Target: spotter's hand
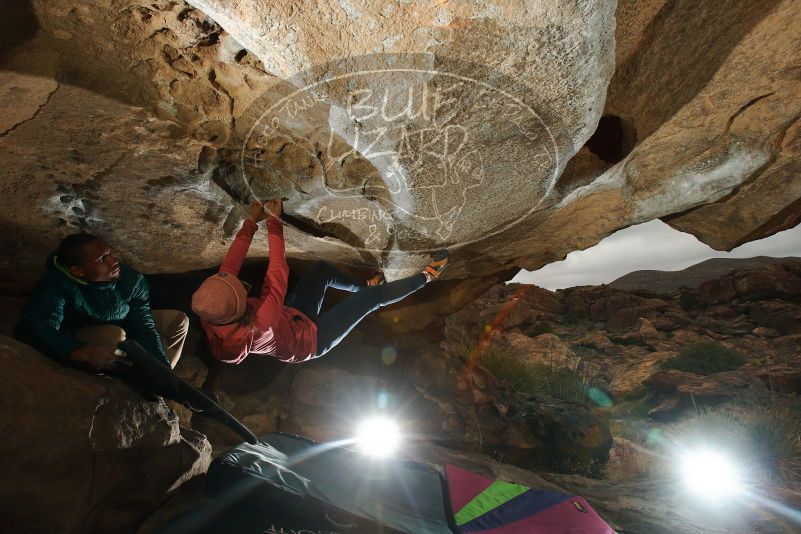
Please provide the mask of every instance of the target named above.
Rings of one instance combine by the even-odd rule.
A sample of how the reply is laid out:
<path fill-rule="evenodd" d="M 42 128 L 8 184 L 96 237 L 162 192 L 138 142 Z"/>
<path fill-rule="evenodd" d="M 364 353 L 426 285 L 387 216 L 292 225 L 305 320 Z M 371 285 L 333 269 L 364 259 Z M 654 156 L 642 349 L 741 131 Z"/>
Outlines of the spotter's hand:
<path fill-rule="evenodd" d="M 115 347 L 108 345 L 87 345 L 71 352 L 69 358 L 74 361 L 83 362 L 96 369 L 109 369 L 117 363 L 121 363 L 119 355 Z"/>

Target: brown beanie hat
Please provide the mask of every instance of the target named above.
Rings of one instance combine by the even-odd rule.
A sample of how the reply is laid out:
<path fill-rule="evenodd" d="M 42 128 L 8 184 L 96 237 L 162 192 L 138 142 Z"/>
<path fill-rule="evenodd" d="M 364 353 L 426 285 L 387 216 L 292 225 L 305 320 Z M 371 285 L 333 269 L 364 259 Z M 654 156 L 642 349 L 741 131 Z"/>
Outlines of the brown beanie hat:
<path fill-rule="evenodd" d="M 247 296 L 247 291 L 240 280 L 230 273 L 220 272 L 206 279 L 194 293 L 192 297 L 192 311 L 202 319 L 213 324 L 226 324 L 241 318 L 245 311 Z"/>

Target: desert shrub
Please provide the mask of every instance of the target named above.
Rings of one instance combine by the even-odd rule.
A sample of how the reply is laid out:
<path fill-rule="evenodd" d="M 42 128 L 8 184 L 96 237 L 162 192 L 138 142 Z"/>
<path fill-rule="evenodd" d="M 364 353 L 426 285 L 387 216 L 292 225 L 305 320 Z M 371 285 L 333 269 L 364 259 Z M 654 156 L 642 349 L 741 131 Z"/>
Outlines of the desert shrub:
<path fill-rule="evenodd" d="M 584 319 L 582 317 L 571 311 L 567 311 L 562 315 L 560 319 L 562 324 L 569 326 L 574 326 L 578 325 L 582 323 Z"/>
<path fill-rule="evenodd" d="M 551 324 L 545 321 L 537 321 L 528 329 L 527 334 L 531 337 L 535 337 L 542 334 L 551 333 L 553 330 Z"/>
<path fill-rule="evenodd" d="M 701 375 L 708 375 L 719 372 L 735 370 L 745 364 L 747 360 L 744 356 L 715 342 L 700 342 L 685 347 L 678 356 L 666 360 L 661 363 L 661 369 L 673 369 Z"/>
<path fill-rule="evenodd" d="M 519 355 L 512 353 L 506 348 L 491 344 L 481 351 L 477 361 L 498 379 L 510 385 L 522 393 L 533 395 L 540 395 L 566 401 L 578 402 L 593 406 L 599 402 L 594 386 L 596 378 L 591 371 L 576 368 L 558 367 L 543 364 L 527 362 L 521 359 Z"/>
<path fill-rule="evenodd" d="M 478 363 L 480 364 L 493 374 L 497 379 L 507 383 L 519 391 L 526 393 L 533 392 L 537 387 L 536 381 L 528 371 L 528 365 L 519 358 L 516 358 L 504 349 L 493 344 L 491 344 L 478 353 Z"/>
<path fill-rule="evenodd" d="M 743 469 L 748 480 L 756 484 L 771 487 L 783 487 L 793 491 L 801 491 L 801 401 L 795 396 L 773 395 L 769 401 L 733 408 L 718 408 L 697 413 L 671 427 L 668 434 L 671 441 L 686 446 L 697 444 L 705 446 L 721 447 L 736 459 Z"/>
<path fill-rule="evenodd" d="M 528 373 L 532 378 L 532 382 L 536 385 L 530 393 L 543 395 L 561 400 L 591 404 L 588 392 L 591 380 L 575 369 L 564 367 L 555 367 L 542 364 L 529 364 Z"/>
<path fill-rule="evenodd" d="M 702 302 L 699 296 L 697 291 L 685 287 L 681 287 L 679 291 L 678 300 L 680 306 L 685 310 L 691 310 L 700 307 Z"/>

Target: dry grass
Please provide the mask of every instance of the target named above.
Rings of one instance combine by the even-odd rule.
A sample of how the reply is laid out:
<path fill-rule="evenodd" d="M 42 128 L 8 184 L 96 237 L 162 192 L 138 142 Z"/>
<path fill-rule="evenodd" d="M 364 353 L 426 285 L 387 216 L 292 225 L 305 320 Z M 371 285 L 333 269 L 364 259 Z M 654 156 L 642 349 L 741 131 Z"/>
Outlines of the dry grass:
<path fill-rule="evenodd" d="M 709 410 L 698 413 L 674 425 L 670 430 L 671 439 L 687 444 L 706 444 L 724 447 L 734 456 L 739 459 L 750 480 L 767 487 L 776 487 L 801 492 L 801 400 L 793 396 L 773 395 L 771 399 L 748 407 Z"/>
<path fill-rule="evenodd" d="M 549 365 L 526 362 L 521 357 L 498 345 L 491 344 L 478 352 L 465 349 L 466 354 L 478 354 L 476 361 L 500 380 L 507 383 L 519 391 L 529 395 L 539 395 L 566 401 L 578 402 L 592 406 L 604 403 L 604 395 L 595 388 L 596 375 L 585 367 L 570 368 L 566 367 L 554 367 Z"/>
<path fill-rule="evenodd" d="M 708 375 L 719 372 L 735 370 L 745 364 L 747 360 L 744 356 L 715 342 L 700 342 L 685 347 L 678 356 L 662 361 L 661 368 L 666 369 L 674 369 L 702 375 Z"/>
<path fill-rule="evenodd" d="M 655 457 L 652 451 L 636 443 L 623 438 L 615 437 L 609 460 L 605 467 L 604 478 L 611 480 L 628 480 L 645 478 L 654 474 L 656 468 Z"/>

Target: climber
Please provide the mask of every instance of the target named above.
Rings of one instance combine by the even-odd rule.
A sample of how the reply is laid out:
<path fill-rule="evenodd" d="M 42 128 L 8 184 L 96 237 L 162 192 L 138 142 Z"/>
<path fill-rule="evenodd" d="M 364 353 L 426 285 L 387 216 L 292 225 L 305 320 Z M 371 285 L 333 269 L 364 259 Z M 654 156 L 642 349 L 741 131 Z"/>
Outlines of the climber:
<path fill-rule="evenodd" d="M 440 251 L 422 273 L 385 284 L 379 274 L 365 282 L 342 272 L 324 262 L 317 262 L 306 272 L 291 293 L 287 294 L 289 268 L 286 261 L 282 225 L 279 219 L 282 213 L 281 198 L 275 198 L 264 204 L 255 202 L 224 259 L 218 273 L 206 279 L 192 296 L 192 309 L 200 318 L 210 344 L 212 354 L 216 359 L 229 363 L 240 363 L 251 353 L 268 355 L 288 363 L 298 363 L 322 356 L 334 347 L 369 313 L 379 308 L 399 301 L 440 276 L 448 260 L 447 251 Z M 248 288 L 237 276 L 259 222 L 267 218 L 270 260 L 259 298 L 247 298 Z M 329 311 L 320 313 L 325 291 L 329 286 L 354 293 Z"/>
<path fill-rule="evenodd" d="M 24 308 L 15 330 L 15 337 L 35 347 L 59 362 L 93 370 L 123 369 L 131 363 L 123 358 L 118 345 L 128 337 L 137 341 L 155 358 L 167 367 L 174 367 L 180 357 L 188 329 L 188 318 L 184 313 L 174 310 L 151 310 L 148 285 L 141 274 L 122 264 L 114 257 L 108 244 L 98 236 L 83 233 L 67 236 L 47 259 L 47 270 Z"/>

